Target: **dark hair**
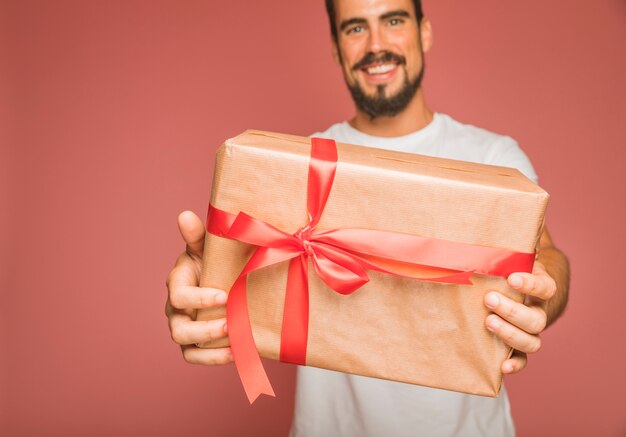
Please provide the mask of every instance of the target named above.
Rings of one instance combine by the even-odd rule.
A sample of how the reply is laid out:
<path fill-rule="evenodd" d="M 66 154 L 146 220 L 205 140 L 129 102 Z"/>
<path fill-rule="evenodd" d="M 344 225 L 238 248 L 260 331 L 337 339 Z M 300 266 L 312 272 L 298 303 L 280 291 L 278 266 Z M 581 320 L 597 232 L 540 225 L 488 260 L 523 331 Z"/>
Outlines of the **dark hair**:
<path fill-rule="evenodd" d="M 329 20 L 331 32 L 334 41 L 337 42 L 338 38 L 338 34 L 335 21 L 335 11 L 334 0 L 325 0 L 326 8 Z M 423 12 L 421 2 L 421 0 L 413 0 L 414 7 L 416 16 L 416 20 L 419 27 L 423 17 Z"/>

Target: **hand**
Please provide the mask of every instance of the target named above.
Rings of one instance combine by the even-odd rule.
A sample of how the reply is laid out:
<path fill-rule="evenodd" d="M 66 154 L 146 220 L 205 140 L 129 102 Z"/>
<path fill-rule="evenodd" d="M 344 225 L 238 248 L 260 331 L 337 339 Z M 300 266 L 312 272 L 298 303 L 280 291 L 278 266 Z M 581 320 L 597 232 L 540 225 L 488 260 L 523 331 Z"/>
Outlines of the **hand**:
<path fill-rule="evenodd" d="M 168 319 L 172 340 L 181 346 L 184 358 L 188 363 L 211 365 L 225 364 L 233 361 L 230 347 L 209 349 L 197 348 L 196 344 L 215 341 L 227 337 L 226 322 L 225 318 L 207 321 L 194 321 L 196 309 L 207 308 L 216 308 L 225 306 L 227 295 L 223 290 L 199 287 L 199 281 L 204 243 L 205 231 L 202 222 L 198 216 L 188 210 L 179 215 L 178 220 L 179 229 L 186 244 L 186 251 L 179 256 L 174 267 L 169 274 L 166 282 L 168 289 L 168 297 L 165 308 L 165 313 Z"/>
<path fill-rule="evenodd" d="M 541 341 L 539 335 L 547 326 L 546 302 L 556 294 L 556 284 L 554 279 L 547 273 L 543 264 L 539 261 L 535 261 L 532 273 L 513 273 L 508 278 L 508 284 L 513 288 L 526 295 L 525 303 L 518 303 L 497 292 L 488 292 L 485 297 L 485 304 L 494 314 L 490 314 L 486 319 L 486 326 L 507 344 L 515 349 L 513 355 L 502 364 L 501 369 L 503 374 L 512 374 L 521 370 L 527 365 L 527 353 L 537 352 L 541 346 Z"/>

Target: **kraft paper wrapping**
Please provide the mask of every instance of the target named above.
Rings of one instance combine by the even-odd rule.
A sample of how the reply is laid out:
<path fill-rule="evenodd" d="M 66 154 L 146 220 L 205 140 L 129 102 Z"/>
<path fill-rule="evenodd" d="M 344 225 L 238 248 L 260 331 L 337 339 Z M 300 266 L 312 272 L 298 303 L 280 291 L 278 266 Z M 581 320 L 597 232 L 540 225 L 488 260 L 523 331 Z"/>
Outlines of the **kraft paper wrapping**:
<path fill-rule="evenodd" d="M 369 272 L 371 281 L 349 296 L 340 295 L 328 288 L 316 275 L 311 266 L 309 334 L 307 350 L 307 365 L 349 373 L 487 396 L 497 396 L 503 379 L 499 367 L 512 351 L 484 326 L 488 311 L 483 303 L 484 295 L 493 289 L 521 303 L 523 295 L 508 287 L 505 278 L 472 275 L 472 286 L 428 282 Z M 548 194 L 515 169 L 471 163 L 337 143 L 338 163 L 335 180 L 318 229 L 361 228 L 384 230 L 527 252 L 534 251 L 541 232 Z M 310 146 L 309 138 L 258 131 L 248 131 L 228 141 L 218 150 L 210 203 L 218 208 L 234 214 L 242 211 L 291 234 L 307 223 L 307 180 Z M 248 280 L 248 304 L 255 343 L 262 357 L 278 360 L 288 262 L 251 273 Z M 229 290 L 255 248 L 247 244 L 207 234 L 200 286 Z M 225 310 L 200 310 L 197 320 L 207 320 L 225 316 Z M 228 340 L 201 345 L 207 347 L 224 347 Z"/>

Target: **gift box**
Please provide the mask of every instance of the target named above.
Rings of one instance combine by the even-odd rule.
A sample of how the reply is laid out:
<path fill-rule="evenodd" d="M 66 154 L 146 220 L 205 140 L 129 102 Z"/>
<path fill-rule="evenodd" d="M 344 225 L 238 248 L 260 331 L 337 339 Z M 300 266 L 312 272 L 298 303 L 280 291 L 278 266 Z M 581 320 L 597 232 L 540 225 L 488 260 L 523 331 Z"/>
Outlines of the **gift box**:
<path fill-rule="evenodd" d="M 501 365 L 512 350 L 485 328 L 484 294 L 495 290 L 521 303 L 523 296 L 507 286 L 506 276 L 514 271 L 531 271 L 549 195 L 515 169 L 438 158 L 318 140 L 303 137 L 259 131 L 248 131 L 225 142 L 217 152 L 200 285 L 230 291 L 227 307 L 230 345 L 250 401 L 261 392 L 271 393 L 256 352 L 263 357 L 361 375 L 486 396 L 497 396 L 502 382 Z M 197 320 L 225 317 L 225 310 L 199 310 Z M 229 340 L 209 343 L 201 347 L 224 347 Z"/>

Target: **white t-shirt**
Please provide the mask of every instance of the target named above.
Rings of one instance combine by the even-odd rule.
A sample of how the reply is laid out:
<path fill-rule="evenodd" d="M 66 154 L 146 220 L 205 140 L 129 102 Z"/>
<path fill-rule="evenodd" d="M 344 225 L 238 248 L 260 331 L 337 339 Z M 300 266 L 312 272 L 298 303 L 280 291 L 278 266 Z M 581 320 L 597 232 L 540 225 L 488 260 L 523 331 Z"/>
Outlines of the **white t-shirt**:
<path fill-rule="evenodd" d="M 504 386 L 498 398 L 490 398 L 353 375 L 310 367 L 298 367 L 295 413 L 291 431 L 291 437 L 318 437 L 349 436 L 368 437 L 424 436 L 433 437 L 442 436 L 467 437 L 492 436 L 503 437 L 516 435 Z M 353 128 L 346 122 L 335 124 L 324 132 L 314 134 L 315 137 L 331 138 L 337 141 L 386 149 L 516 168 L 536 182 L 537 177 L 529 160 L 513 139 L 457 122 L 447 115 L 436 113 L 431 123 L 421 130 L 402 137 L 386 138 L 370 136 Z"/>

